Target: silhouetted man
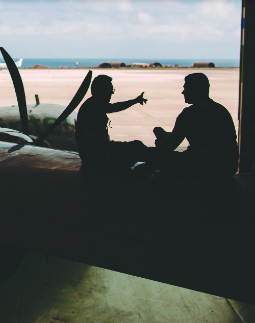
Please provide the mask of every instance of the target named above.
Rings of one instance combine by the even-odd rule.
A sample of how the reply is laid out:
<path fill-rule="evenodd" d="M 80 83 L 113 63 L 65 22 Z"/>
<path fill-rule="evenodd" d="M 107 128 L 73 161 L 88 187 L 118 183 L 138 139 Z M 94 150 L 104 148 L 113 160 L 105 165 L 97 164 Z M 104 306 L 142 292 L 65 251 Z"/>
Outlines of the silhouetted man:
<path fill-rule="evenodd" d="M 99 75 L 93 79 L 91 87 L 92 96 L 83 103 L 79 110 L 76 125 L 76 131 L 75 136 L 78 146 L 79 153 L 84 165 L 90 168 L 95 168 L 103 170 L 116 167 L 130 167 L 136 162 L 142 159 L 147 148 L 141 141 L 123 142 L 119 142 L 111 141 L 108 132 L 108 128 L 110 121 L 106 114 L 122 111 L 138 103 L 142 104 L 147 102 L 147 100 L 143 98 L 143 93 L 136 98 L 132 100 L 110 104 L 112 94 L 114 94 L 114 89 L 112 83 L 112 78 L 106 75 Z"/>
<path fill-rule="evenodd" d="M 184 96 L 185 102 L 191 105 L 183 110 L 176 119 L 175 125 L 171 133 L 165 132 L 162 128 L 158 127 L 154 128 L 154 133 L 157 138 L 155 142 L 157 148 L 151 151 L 149 161 L 161 170 L 166 170 L 174 176 L 181 177 L 200 177 L 208 178 L 208 176 L 220 178 L 227 178 L 231 177 L 236 173 L 238 164 L 238 150 L 235 127 L 231 115 L 225 107 L 213 101 L 209 96 L 209 79 L 202 73 L 193 73 L 185 77 L 184 89 L 182 93 Z M 189 146 L 185 152 L 173 152 L 182 142 L 185 138 L 189 141 Z"/>

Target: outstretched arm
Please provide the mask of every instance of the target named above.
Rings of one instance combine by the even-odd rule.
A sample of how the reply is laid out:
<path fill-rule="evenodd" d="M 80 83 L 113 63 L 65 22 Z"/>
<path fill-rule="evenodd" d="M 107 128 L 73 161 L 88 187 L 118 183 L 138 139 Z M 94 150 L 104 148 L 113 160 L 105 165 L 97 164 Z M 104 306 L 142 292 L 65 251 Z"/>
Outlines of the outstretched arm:
<path fill-rule="evenodd" d="M 144 91 L 143 93 L 142 91 L 141 95 L 140 95 L 136 98 L 135 99 L 126 101 L 114 103 L 112 105 L 111 103 L 107 104 L 105 113 L 109 113 L 118 112 L 126 109 L 130 107 L 135 104 L 139 103 L 142 105 L 147 102 L 147 99 L 143 98 Z"/>

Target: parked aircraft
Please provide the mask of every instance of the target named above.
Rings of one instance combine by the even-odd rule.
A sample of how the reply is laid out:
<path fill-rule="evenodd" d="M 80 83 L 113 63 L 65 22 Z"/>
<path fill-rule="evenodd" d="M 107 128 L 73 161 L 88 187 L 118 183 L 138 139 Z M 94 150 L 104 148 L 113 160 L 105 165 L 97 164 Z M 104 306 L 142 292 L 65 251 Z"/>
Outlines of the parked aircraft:
<path fill-rule="evenodd" d="M 16 130 L 16 134 L 14 139 L 17 138 L 17 131 L 22 131 L 24 135 L 29 135 L 33 140 L 33 144 L 42 144 L 43 141 L 38 140 L 35 142 L 36 137 L 40 137 L 47 133 L 49 145 L 53 148 L 62 149 L 73 151 L 77 151 L 77 146 L 74 137 L 74 122 L 77 118 L 77 114 L 74 110 L 85 96 L 91 82 L 92 72 L 89 71 L 83 82 L 69 105 L 65 107 L 61 105 L 51 104 L 41 104 L 37 96 L 37 104 L 31 104 L 27 106 L 24 88 L 20 74 L 15 63 L 12 59 L 10 55 L 6 52 L 4 48 L 0 47 L 0 49 L 5 60 L 13 81 L 18 102 L 18 106 L 0 107 L 0 127 Z M 11 141 L 11 136 L 15 133 L 12 131 L 8 131 L 8 137 Z M 2 130 L 0 133 L 0 139 L 4 132 L 6 137 L 6 130 Z"/>
<path fill-rule="evenodd" d="M 57 119 L 66 108 L 66 106 L 56 104 L 44 103 L 35 104 L 28 104 L 27 106 L 28 122 L 29 134 L 35 136 L 40 137 Z M 77 145 L 74 138 L 74 121 L 77 120 L 77 112 L 73 111 L 66 119 L 51 132 L 47 138 L 48 142 L 52 148 L 61 149 L 72 151 L 77 151 Z M 8 106 L 0 107 L 0 128 L 9 128 L 18 131 L 22 131 L 22 127 L 20 119 L 19 109 L 19 105 Z"/>
<path fill-rule="evenodd" d="M 151 65 L 147 63 L 133 63 L 132 62 L 131 67 L 148 67 Z"/>
<path fill-rule="evenodd" d="M 21 67 L 22 66 L 23 58 L 21 58 L 16 62 L 15 63 L 17 67 Z M 6 63 L 1 63 L 0 61 L 0 69 L 3 68 L 8 68 Z"/>

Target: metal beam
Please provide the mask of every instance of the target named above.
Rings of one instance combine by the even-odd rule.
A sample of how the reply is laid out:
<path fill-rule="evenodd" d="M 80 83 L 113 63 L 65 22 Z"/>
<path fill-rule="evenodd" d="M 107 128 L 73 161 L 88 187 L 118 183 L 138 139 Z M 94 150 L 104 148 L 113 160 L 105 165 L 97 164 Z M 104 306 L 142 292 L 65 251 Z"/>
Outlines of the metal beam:
<path fill-rule="evenodd" d="M 255 164 L 255 101 L 254 103 L 255 95 L 255 43 L 254 39 L 255 27 L 255 0 L 242 0 L 242 24 L 240 68 L 240 79 L 239 114 L 239 134 L 238 134 L 240 158 L 239 165 L 239 173 L 249 173 L 253 171 L 253 164 Z"/>

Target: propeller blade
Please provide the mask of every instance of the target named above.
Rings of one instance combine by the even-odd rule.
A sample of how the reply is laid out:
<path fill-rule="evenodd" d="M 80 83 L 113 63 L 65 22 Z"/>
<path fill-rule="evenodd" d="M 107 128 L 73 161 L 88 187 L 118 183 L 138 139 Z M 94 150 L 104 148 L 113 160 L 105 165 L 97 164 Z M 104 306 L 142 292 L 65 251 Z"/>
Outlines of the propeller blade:
<path fill-rule="evenodd" d="M 81 102 L 88 90 L 91 82 L 92 76 L 92 72 L 90 69 L 83 81 L 75 95 L 69 104 L 66 108 L 58 118 L 43 135 L 34 141 L 34 145 L 35 144 L 42 141 L 59 125 L 70 115 L 79 104 Z"/>
<path fill-rule="evenodd" d="M 1 52 L 3 57 L 5 61 L 11 76 L 15 90 L 19 108 L 21 122 L 22 132 L 27 135 L 29 134 L 28 121 L 27 109 L 25 93 L 23 83 L 19 72 L 17 67 L 15 63 L 11 57 L 5 50 L 3 47 L 0 47 Z"/>

